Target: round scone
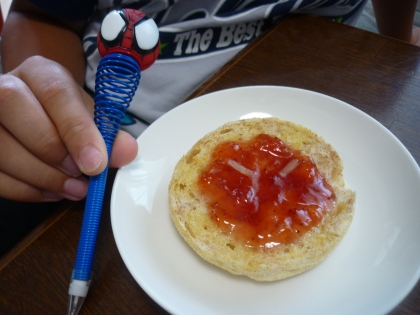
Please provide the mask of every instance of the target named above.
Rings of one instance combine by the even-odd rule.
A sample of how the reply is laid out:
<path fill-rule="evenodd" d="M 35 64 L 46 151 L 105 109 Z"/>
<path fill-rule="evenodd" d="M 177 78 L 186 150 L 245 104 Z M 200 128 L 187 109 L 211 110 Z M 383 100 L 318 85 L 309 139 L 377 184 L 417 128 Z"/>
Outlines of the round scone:
<path fill-rule="evenodd" d="M 334 148 L 321 137 L 305 127 L 275 118 L 252 118 L 228 123 L 211 132 L 198 141 L 176 165 L 169 188 L 169 198 L 170 214 L 177 229 L 186 242 L 204 259 L 236 275 L 244 275 L 259 281 L 275 281 L 296 275 L 314 267 L 326 258 L 347 232 L 353 218 L 355 193 L 345 187 L 342 161 Z"/>

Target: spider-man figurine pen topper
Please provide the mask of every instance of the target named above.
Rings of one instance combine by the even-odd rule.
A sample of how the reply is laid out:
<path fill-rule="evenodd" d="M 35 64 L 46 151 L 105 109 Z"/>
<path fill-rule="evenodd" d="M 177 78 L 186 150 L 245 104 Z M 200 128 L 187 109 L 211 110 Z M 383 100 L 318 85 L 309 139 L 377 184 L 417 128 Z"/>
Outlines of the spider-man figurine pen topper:
<path fill-rule="evenodd" d="M 134 9 L 123 9 L 121 10 L 115 10 L 107 14 L 102 23 L 97 39 L 98 49 L 101 57 L 113 52 L 117 52 L 129 55 L 137 61 L 142 71 L 150 67 L 158 57 L 159 51 L 159 32 L 155 22 L 142 12 Z"/>

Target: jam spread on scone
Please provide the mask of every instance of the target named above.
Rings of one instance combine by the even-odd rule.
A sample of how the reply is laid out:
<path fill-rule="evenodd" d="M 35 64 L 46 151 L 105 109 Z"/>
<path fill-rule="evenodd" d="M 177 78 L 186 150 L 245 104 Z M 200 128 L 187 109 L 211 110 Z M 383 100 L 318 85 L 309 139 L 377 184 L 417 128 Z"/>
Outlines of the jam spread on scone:
<path fill-rule="evenodd" d="M 208 206 L 210 217 L 223 231 L 249 247 L 260 247 L 271 248 L 281 244 L 288 244 L 294 242 L 304 234 L 321 223 L 326 213 L 334 207 L 336 197 L 332 188 L 318 170 L 312 159 L 299 151 L 289 147 L 279 138 L 265 134 L 261 134 L 248 141 L 236 142 L 229 141 L 221 143 L 214 149 L 210 163 L 198 179 L 198 186 Z"/>

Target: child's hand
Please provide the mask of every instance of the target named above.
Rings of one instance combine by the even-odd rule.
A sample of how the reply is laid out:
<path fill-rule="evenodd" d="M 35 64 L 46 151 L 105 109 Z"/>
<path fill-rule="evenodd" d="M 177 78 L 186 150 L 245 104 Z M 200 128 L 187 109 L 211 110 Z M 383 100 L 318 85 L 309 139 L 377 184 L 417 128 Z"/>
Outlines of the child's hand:
<path fill-rule="evenodd" d="M 420 46 L 420 28 L 415 27 L 412 31 L 412 35 L 410 43 L 414 45 Z"/>
<path fill-rule="evenodd" d="M 107 165 L 107 153 L 104 141 L 93 121 L 93 100 L 73 79 L 71 75 L 65 68 L 54 62 L 41 57 L 31 57 L 11 72 L 0 76 L 0 197 L 24 201 L 47 201 L 65 198 L 75 200 L 83 199 L 87 192 L 87 179 L 81 174 L 92 175 L 99 174 Z M 115 141 L 110 162 L 110 167 L 120 167 L 132 161 L 137 153 L 137 144 L 134 138 L 124 132 L 119 132 Z"/>

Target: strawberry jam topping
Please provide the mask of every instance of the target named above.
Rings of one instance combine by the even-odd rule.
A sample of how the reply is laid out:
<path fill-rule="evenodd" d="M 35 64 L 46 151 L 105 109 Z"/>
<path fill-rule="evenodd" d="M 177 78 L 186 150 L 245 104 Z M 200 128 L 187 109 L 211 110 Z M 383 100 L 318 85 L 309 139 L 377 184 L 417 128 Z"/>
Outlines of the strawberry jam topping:
<path fill-rule="evenodd" d="M 225 142 L 218 145 L 214 151 L 209 164 L 198 180 L 198 186 L 207 203 L 210 217 L 223 231 L 248 246 L 270 248 L 282 244 L 288 244 L 294 242 L 304 234 L 321 223 L 325 215 L 335 204 L 335 194 L 332 188 L 322 176 L 311 158 L 289 147 L 281 140 L 263 133 L 248 141 L 238 142 Z"/>

